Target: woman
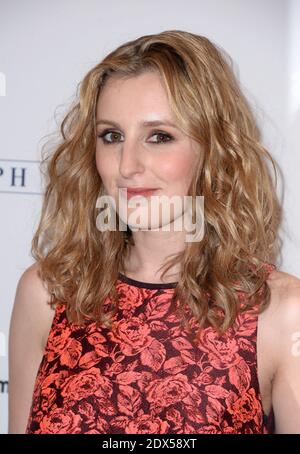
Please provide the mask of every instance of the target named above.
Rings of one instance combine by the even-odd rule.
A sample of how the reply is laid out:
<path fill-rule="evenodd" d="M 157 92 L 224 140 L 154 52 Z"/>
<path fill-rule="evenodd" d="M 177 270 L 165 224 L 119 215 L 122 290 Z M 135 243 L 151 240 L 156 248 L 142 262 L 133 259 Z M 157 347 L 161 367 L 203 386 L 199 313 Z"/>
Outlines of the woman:
<path fill-rule="evenodd" d="M 230 58 L 207 38 L 183 31 L 171 30 L 127 42 L 108 55 L 85 76 L 80 87 L 79 99 L 63 121 L 61 127 L 62 141 L 50 155 L 47 171 L 48 177 L 40 223 L 32 243 L 32 253 L 36 262 L 23 273 L 17 287 L 10 332 L 10 362 L 9 433 L 46 433 L 300 433 L 300 363 L 297 346 L 300 323 L 300 289 L 298 278 L 276 269 L 282 211 L 267 165 L 270 160 L 276 173 L 276 163 L 260 142 L 260 133 L 248 104 L 231 69 Z M 161 200 L 204 197 L 204 233 L 200 240 L 186 241 L 187 228 L 174 229 L 175 222 L 187 214 L 178 204 L 170 211 L 153 212 L 155 196 Z M 109 207 L 108 223 L 97 223 L 103 197 L 114 202 Z M 194 204 L 190 216 L 196 219 Z"/>

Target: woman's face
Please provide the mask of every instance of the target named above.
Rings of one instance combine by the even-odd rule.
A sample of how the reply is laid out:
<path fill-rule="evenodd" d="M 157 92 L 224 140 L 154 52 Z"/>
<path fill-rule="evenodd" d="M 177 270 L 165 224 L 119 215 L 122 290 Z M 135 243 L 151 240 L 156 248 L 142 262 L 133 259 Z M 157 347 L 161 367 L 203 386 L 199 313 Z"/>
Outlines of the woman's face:
<path fill-rule="evenodd" d="M 150 211 L 152 198 L 143 199 L 138 209 L 128 207 L 129 200 L 120 191 L 121 197 L 119 202 L 119 189 L 133 187 L 158 188 L 151 196 L 166 196 L 169 201 L 173 195 L 180 196 L 183 202 L 183 196 L 187 195 L 199 154 L 199 146 L 196 142 L 185 135 L 176 125 L 170 110 L 166 94 L 158 73 L 148 72 L 141 75 L 129 78 L 122 78 L 114 76 L 107 81 L 99 96 L 97 107 L 97 127 L 96 166 L 105 188 L 107 194 L 113 197 L 116 203 L 116 209 L 120 217 L 124 220 L 124 216 L 120 214 L 120 208 L 125 209 L 127 213 L 127 224 L 132 228 L 137 227 L 142 229 L 157 228 L 168 224 L 182 214 L 179 208 L 172 208 L 170 215 L 164 212 L 157 215 Z M 134 211 L 142 216 L 136 223 L 133 216 L 129 223 L 130 214 Z M 151 121 L 162 123 L 155 126 L 142 124 Z M 148 216 L 148 221 L 144 222 L 144 215 Z M 170 121 L 174 126 L 165 123 Z M 136 197 L 130 201 L 137 201 Z"/>

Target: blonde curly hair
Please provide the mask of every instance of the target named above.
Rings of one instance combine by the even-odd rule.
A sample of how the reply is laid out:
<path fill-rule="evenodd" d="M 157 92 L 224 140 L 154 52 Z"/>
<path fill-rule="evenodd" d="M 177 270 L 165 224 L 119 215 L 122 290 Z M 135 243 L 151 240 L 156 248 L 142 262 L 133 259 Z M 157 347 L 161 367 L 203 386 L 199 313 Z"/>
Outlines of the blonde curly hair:
<path fill-rule="evenodd" d="M 110 75 L 133 77 L 148 71 L 158 71 L 163 80 L 172 112 L 183 131 L 201 145 L 203 159 L 197 170 L 189 191 L 192 196 L 203 195 L 205 203 L 204 237 L 201 242 L 187 243 L 185 250 L 166 263 L 162 276 L 176 263 L 181 262 L 181 275 L 174 292 L 174 300 L 180 300 L 179 308 L 185 327 L 187 320 L 184 308 L 186 302 L 201 327 L 212 326 L 222 333 L 232 326 L 238 314 L 257 305 L 260 312 L 269 304 L 270 290 L 266 282 L 267 270 L 264 264 L 275 262 L 281 243 L 278 232 L 282 217 L 282 209 L 276 194 L 278 165 L 261 143 L 259 130 L 248 102 L 242 92 L 233 71 L 232 61 L 225 51 L 205 37 L 184 31 L 170 30 L 157 34 L 147 35 L 125 43 L 110 53 L 87 73 L 80 84 L 79 95 L 62 121 L 60 128 L 60 142 L 43 158 L 41 166 L 45 166 L 46 184 L 40 221 L 32 242 L 31 253 L 39 264 L 39 274 L 50 290 L 52 306 L 59 302 L 65 304 L 69 321 L 81 323 L 93 320 L 109 328 L 118 306 L 118 293 L 115 286 L 119 271 L 123 271 L 125 255 L 133 244 L 129 229 L 125 233 L 119 230 L 100 232 L 96 226 L 97 209 L 96 200 L 103 192 L 103 184 L 96 167 L 95 158 L 96 137 L 95 116 L 98 97 Z M 103 305 L 107 297 L 112 303 L 110 312 L 105 311 Z M 272 164 L 276 180 L 275 186 L 267 164 Z M 242 305 L 239 293 L 248 295 Z"/>

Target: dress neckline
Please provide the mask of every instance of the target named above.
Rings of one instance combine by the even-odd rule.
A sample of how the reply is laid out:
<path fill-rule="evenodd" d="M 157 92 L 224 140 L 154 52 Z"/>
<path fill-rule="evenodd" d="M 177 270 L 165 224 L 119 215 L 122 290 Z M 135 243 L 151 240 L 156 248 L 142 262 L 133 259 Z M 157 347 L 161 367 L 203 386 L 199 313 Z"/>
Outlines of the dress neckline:
<path fill-rule="evenodd" d="M 176 287 L 178 283 L 179 282 L 163 283 L 150 283 L 141 281 L 131 278 L 127 277 L 127 276 L 120 272 L 118 272 L 118 276 L 119 280 L 130 285 L 140 288 L 151 289 L 171 289 Z"/>

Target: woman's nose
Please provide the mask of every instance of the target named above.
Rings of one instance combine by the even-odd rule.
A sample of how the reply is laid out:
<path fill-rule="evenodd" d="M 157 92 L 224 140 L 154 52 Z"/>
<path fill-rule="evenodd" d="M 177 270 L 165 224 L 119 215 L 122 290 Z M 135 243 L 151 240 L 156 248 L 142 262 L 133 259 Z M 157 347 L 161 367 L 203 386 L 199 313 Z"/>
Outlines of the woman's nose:
<path fill-rule="evenodd" d="M 140 173 L 144 171 L 144 165 L 142 157 L 142 151 L 138 145 L 125 145 L 124 143 L 120 156 L 119 171 L 122 176 L 126 178 L 130 178 L 134 173 Z"/>

